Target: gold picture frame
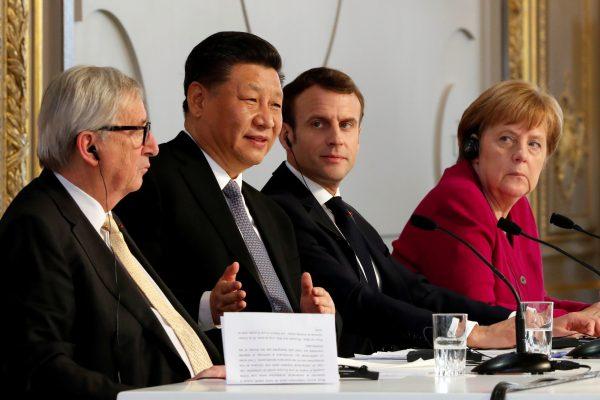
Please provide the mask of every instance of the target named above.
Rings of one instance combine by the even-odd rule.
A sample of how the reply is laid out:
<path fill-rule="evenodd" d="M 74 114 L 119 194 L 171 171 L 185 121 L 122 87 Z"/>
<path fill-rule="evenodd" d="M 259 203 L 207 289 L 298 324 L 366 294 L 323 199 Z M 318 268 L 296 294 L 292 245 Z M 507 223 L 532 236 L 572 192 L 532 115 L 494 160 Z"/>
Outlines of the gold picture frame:
<path fill-rule="evenodd" d="M 0 216 L 16 195 L 40 170 L 35 153 L 37 142 L 36 118 L 41 99 L 42 69 L 42 0 L 0 0 L 0 79 L 2 92 L 0 98 Z"/>

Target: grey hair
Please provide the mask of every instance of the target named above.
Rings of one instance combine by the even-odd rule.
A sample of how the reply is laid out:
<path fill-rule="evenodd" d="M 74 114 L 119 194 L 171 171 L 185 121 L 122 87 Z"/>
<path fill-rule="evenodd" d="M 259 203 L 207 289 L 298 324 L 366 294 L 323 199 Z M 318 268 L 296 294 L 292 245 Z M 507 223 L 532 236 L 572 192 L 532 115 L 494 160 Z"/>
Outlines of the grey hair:
<path fill-rule="evenodd" d="M 143 92 L 139 83 L 113 67 L 75 66 L 63 72 L 51 81 L 43 96 L 38 122 L 39 132 L 39 139 L 37 151 L 41 166 L 57 171 L 66 166 L 75 148 L 76 139 L 79 133 L 86 130 L 94 131 L 115 121 L 124 101 L 128 100 L 135 96 L 143 101 Z"/>

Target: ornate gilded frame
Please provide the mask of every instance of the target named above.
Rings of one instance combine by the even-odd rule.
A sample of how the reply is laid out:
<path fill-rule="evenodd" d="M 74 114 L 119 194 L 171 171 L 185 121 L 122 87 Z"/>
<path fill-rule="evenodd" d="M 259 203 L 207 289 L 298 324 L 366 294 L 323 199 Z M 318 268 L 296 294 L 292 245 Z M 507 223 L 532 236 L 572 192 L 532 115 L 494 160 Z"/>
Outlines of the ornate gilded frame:
<path fill-rule="evenodd" d="M 39 166 L 36 160 L 35 153 L 37 133 L 35 119 L 41 99 L 42 69 L 42 0 L 0 0 L 0 80 L 1 84 L 0 109 L 0 216 L 19 190 L 24 186 L 39 172 Z"/>

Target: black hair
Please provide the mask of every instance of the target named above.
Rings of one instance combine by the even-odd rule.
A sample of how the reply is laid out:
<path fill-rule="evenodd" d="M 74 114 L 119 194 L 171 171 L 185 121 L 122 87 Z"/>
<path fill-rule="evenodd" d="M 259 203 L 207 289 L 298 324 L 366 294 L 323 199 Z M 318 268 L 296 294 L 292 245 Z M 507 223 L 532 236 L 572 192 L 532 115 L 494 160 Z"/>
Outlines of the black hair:
<path fill-rule="evenodd" d="M 361 92 L 355 83 L 347 74 L 335 69 L 324 67 L 319 67 L 305 71 L 283 88 L 283 105 L 282 107 L 283 121 L 293 127 L 295 127 L 294 107 L 294 100 L 306 90 L 313 86 L 318 86 L 324 89 L 343 94 L 355 94 L 360 102 L 361 108 L 361 113 L 360 120 L 362 120 L 364 113 L 364 98 Z"/>
<path fill-rule="evenodd" d="M 185 65 L 184 96 L 187 96 L 187 90 L 192 82 L 198 82 L 209 89 L 227 81 L 232 66 L 243 63 L 254 64 L 272 68 L 277 71 L 282 82 L 283 76 L 280 71 L 282 64 L 281 58 L 275 47 L 265 40 L 251 33 L 229 31 L 231 32 L 218 32 L 208 37 L 194 47 L 188 56 Z M 183 102 L 184 113 L 188 111 L 187 97 Z"/>

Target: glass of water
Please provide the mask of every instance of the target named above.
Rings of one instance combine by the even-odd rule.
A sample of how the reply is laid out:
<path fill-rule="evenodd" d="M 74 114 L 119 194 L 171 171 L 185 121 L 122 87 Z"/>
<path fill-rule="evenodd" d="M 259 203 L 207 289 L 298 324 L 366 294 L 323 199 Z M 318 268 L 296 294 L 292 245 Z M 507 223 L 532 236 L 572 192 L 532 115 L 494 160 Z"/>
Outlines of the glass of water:
<path fill-rule="evenodd" d="M 526 353 L 538 353 L 550 356 L 552 347 L 553 311 L 553 302 L 528 302 L 521 302 L 521 307 L 525 322 Z"/>
<path fill-rule="evenodd" d="M 437 376 L 456 376 L 464 373 L 466 364 L 466 330 L 467 314 L 433 314 L 433 335 L 434 347 L 435 369 Z"/>

